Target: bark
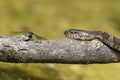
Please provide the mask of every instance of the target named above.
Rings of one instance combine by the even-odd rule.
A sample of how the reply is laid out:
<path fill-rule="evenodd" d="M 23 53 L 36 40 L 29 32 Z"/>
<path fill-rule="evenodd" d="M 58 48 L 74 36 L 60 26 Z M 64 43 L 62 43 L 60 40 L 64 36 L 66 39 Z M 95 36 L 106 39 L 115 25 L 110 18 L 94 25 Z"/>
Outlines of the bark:
<path fill-rule="evenodd" d="M 23 35 L 20 35 L 16 36 L 1 36 L 0 41 L 0 61 L 3 62 L 21 63 L 56 63 L 73 64 L 87 64 L 104 63 L 113 63 L 120 62 L 120 52 L 118 52 L 107 46 L 100 41 L 99 40 L 85 41 L 76 40 L 65 38 L 61 39 L 49 40 L 42 40 L 26 41 L 27 37 Z"/>

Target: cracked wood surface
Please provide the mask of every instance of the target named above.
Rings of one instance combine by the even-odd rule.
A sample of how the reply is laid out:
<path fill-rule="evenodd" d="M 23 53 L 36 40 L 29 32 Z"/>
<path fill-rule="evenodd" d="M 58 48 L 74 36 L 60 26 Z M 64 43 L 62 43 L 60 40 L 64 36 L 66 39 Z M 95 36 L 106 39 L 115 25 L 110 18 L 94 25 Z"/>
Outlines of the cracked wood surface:
<path fill-rule="evenodd" d="M 73 64 L 87 64 L 104 63 L 113 63 L 120 62 L 120 52 L 118 52 L 110 48 L 101 42 L 102 41 L 97 40 L 87 41 L 83 41 L 75 40 L 67 38 L 51 40 L 41 40 L 27 41 L 24 40 L 29 38 L 23 35 L 19 35 L 17 36 L 1 36 L 0 39 L 0 61 L 3 62 L 20 63 L 56 63 Z"/>

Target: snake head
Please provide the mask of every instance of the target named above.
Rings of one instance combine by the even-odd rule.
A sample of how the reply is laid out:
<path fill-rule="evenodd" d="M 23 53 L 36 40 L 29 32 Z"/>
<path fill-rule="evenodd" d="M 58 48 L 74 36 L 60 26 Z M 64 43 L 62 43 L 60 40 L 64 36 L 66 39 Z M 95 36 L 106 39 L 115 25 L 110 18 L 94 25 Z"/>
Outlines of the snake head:
<path fill-rule="evenodd" d="M 87 31 L 74 29 L 69 29 L 64 32 L 64 33 L 66 37 L 79 40 L 91 40 L 95 39 L 95 35 L 92 35 L 94 34 L 90 31 Z"/>

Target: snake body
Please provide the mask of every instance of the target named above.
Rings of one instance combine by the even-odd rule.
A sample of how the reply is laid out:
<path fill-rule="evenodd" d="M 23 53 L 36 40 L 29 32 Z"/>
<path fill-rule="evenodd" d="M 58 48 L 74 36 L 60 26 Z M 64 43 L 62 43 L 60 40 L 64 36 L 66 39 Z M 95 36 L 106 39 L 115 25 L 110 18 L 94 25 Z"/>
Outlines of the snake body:
<path fill-rule="evenodd" d="M 69 29 L 64 32 L 64 33 L 66 37 L 79 40 L 87 40 L 88 41 L 89 40 L 98 39 L 103 42 L 103 43 L 116 50 L 120 52 L 120 39 L 119 38 L 112 35 L 106 32 L 98 31 L 89 31 L 83 30 L 73 29 Z"/>

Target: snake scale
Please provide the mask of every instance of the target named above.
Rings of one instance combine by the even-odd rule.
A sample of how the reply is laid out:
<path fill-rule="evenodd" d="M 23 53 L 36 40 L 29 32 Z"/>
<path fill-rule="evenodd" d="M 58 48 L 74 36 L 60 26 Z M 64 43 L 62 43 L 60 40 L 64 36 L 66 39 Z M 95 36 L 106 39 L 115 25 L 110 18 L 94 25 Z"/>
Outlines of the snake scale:
<path fill-rule="evenodd" d="M 64 33 L 66 37 L 78 40 L 82 40 L 86 41 L 87 39 L 87 41 L 95 39 L 99 39 L 101 41 L 105 44 L 112 48 L 113 49 L 114 49 L 120 52 L 120 39 L 106 32 L 98 31 L 89 31 L 83 30 L 73 29 L 69 29 L 64 32 Z"/>

